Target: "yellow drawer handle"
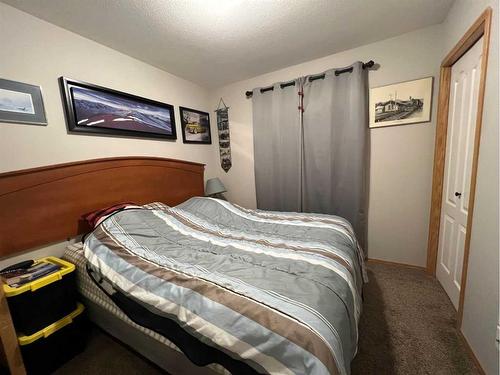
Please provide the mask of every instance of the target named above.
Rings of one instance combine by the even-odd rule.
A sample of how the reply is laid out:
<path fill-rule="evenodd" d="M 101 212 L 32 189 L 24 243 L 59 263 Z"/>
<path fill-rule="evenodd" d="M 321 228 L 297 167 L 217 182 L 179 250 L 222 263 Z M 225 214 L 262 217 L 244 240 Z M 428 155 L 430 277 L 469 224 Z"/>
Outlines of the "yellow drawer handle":
<path fill-rule="evenodd" d="M 47 327 L 43 330 L 43 334 L 44 338 L 46 338 L 59 330 L 72 323 L 73 320 L 71 316 L 68 316 L 58 321 L 56 325 L 52 325 Z"/>
<path fill-rule="evenodd" d="M 21 346 L 28 345 L 41 338 L 46 338 L 64 327 L 72 323 L 75 318 L 81 314 L 84 310 L 84 306 L 80 303 L 77 304 L 77 309 L 70 314 L 61 319 L 54 323 L 35 333 L 31 335 L 27 336 L 20 334 L 18 337 L 18 341 Z"/>

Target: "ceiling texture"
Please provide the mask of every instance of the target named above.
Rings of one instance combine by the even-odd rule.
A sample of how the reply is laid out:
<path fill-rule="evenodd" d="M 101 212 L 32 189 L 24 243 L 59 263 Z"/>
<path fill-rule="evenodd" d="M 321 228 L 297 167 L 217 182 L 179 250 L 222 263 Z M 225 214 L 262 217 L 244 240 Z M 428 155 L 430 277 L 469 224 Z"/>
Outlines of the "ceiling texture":
<path fill-rule="evenodd" d="M 21 10 L 171 73 L 209 88 L 216 87 L 373 42 L 442 22 L 454 0 L 35 0 L 0 0 Z"/>

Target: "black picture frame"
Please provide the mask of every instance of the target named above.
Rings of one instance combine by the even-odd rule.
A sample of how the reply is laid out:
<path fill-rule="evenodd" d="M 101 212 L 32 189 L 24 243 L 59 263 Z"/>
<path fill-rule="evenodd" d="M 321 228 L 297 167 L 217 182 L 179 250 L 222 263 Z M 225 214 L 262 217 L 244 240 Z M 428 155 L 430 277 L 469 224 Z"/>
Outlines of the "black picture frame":
<path fill-rule="evenodd" d="M 67 126 L 70 133 L 86 133 L 147 138 L 160 138 L 172 140 L 177 140 L 174 106 L 168 104 L 81 81 L 60 77 L 59 81 L 65 110 Z M 80 115 L 86 111 L 98 111 L 94 108 L 83 108 L 81 104 L 75 102 L 75 92 L 84 97 L 92 96 L 94 101 L 96 97 L 101 99 L 101 103 L 91 102 L 95 106 L 101 105 L 108 108 L 100 108 L 104 111 L 108 110 L 110 113 L 100 112 L 92 117 L 101 119 L 92 121 L 90 117 L 84 121 L 79 117 L 88 117 Z M 123 115 L 125 109 L 114 110 L 104 102 L 121 104 L 130 106 L 130 111 L 134 110 L 134 116 L 130 113 Z M 117 122 L 116 127 L 96 126 L 91 124 L 105 123 L 115 126 L 114 122 Z M 164 120 L 170 128 L 163 129 L 159 126 Z M 168 112 L 168 121 L 161 119 L 158 115 L 164 115 Z M 151 111 L 156 111 L 156 115 L 151 115 Z M 122 111 L 119 116 L 116 111 Z M 87 100 L 79 99 L 82 103 Z"/>
<path fill-rule="evenodd" d="M 47 126 L 47 120 L 43 100 L 42 91 L 40 86 L 20 82 L 4 79 L 0 79 L 0 122 L 24 124 Z"/>
<path fill-rule="evenodd" d="M 209 113 L 185 107 L 179 107 L 180 112 L 181 128 L 183 140 L 183 143 L 190 144 L 212 144 L 211 136 L 210 121 L 210 117 Z M 189 114 L 198 115 L 199 119 L 199 122 L 195 124 L 193 123 L 189 123 L 187 119 Z M 200 140 L 194 139 L 200 133 Z M 199 132 L 196 130 L 200 128 L 206 131 Z M 207 137 L 203 137 L 204 133 L 206 133 Z"/>

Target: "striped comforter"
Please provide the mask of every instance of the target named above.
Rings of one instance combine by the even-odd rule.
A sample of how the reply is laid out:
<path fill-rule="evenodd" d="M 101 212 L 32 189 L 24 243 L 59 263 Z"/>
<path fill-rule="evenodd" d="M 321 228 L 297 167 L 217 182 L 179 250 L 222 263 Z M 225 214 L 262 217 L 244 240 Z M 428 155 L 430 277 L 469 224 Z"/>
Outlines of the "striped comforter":
<path fill-rule="evenodd" d="M 188 333 L 246 363 L 260 373 L 283 374 L 349 374 L 351 361 L 356 354 L 363 278 L 363 256 L 349 223 L 341 218 L 327 215 L 282 213 L 245 209 L 224 201 L 208 198 L 193 198 L 173 208 L 157 203 L 116 213 L 102 222 L 84 241 L 84 252 L 90 266 L 123 293 L 156 313 L 177 321 Z"/>

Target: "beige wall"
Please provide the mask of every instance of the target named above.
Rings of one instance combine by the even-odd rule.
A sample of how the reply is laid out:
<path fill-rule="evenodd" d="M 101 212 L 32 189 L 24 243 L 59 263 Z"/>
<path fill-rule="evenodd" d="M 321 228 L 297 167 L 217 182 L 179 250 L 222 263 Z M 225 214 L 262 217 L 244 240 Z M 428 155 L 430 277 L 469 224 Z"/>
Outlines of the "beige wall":
<path fill-rule="evenodd" d="M 463 325 L 462 330 L 488 374 L 498 374 L 498 353 L 495 347 L 495 332 L 499 317 L 498 304 L 499 251 L 498 246 L 498 68 L 498 0 L 456 0 L 444 24 L 424 29 L 235 83 L 210 92 L 194 84 L 0 3 L 0 77 L 42 85 L 49 124 L 45 127 L 0 123 L 0 172 L 82 159 L 126 155 L 145 155 L 171 157 L 207 163 L 206 176 L 220 175 L 228 189 L 228 197 L 247 207 L 255 207 L 251 104 L 243 95 L 246 90 L 349 64 L 356 60 L 374 60 L 381 65 L 378 70 L 370 72 L 370 87 L 429 76 L 435 76 L 435 99 L 440 60 L 487 5 L 494 7 L 494 21 L 478 175 L 476 205 L 473 226 Z M 433 105 L 432 123 L 375 129 L 371 131 L 371 169 L 369 229 L 369 257 L 425 266 L 436 105 Z M 67 134 L 57 80 L 62 75 L 132 93 L 176 105 L 177 132 L 179 128 L 178 106 L 183 105 L 211 112 L 222 95 L 230 108 L 233 166 L 227 175 L 218 166 L 218 149 L 214 146 L 183 145 L 181 139 L 176 142 L 123 138 L 74 135 Z M 64 244 L 57 244 L 12 259 L 0 260 L 0 268 L 13 261 L 62 252 Z M 212 132 L 215 128 L 215 119 L 212 115 Z"/>
<path fill-rule="evenodd" d="M 496 327 L 499 322 L 499 178 L 499 98 L 498 88 L 499 78 L 499 65 L 498 0 L 456 0 L 443 25 L 444 39 L 445 39 L 443 57 L 458 41 L 467 29 L 484 10 L 488 6 L 493 7 L 493 19 L 487 80 L 479 158 L 477 186 L 471 241 L 462 330 L 476 356 L 487 374 L 495 375 L 499 373 L 499 353 L 495 344 Z"/>
<path fill-rule="evenodd" d="M 207 163 L 206 175 L 214 174 L 213 151 L 215 145 L 184 145 L 180 133 L 179 105 L 212 112 L 208 100 L 208 91 L 204 88 L 146 64 L 135 59 L 27 14 L 0 2 L 0 77 L 42 86 L 44 100 L 48 121 L 48 127 L 0 123 L 0 172 L 64 162 L 95 158 L 117 156 L 144 155 L 176 158 Z M 156 140 L 67 134 L 66 125 L 58 83 L 59 76 L 81 80 L 175 105 L 178 141 Z"/>
<path fill-rule="evenodd" d="M 144 155 L 175 158 L 207 163 L 205 175 L 210 176 L 215 173 L 214 153 L 215 145 L 184 145 L 180 133 L 179 105 L 199 109 L 212 113 L 207 90 L 197 85 L 177 77 L 87 39 L 0 3 L 0 77 L 42 86 L 44 100 L 48 122 L 47 127 L 0 123 L 0 172 L 86 159 L 119 156 Z M 172 104 L 175 108 L 178 137 L 177 141 L 154 140 L 67 134 L 66 126 L 58 83 L 59 76 L 66 76 Z M 62 246 L 41 250 L 38 254 L 53 253 L 60 254 Z M 38 255 L 26 254 L 22 258 L 30 258 Z M 0 268 L 4 264 L 14 260 L 0 261 Z"/>
<path fill-rule="evenodd" d="M 431 123 L 371 129 L 371 156 L 369 226 L 369 257 L 422 266 L 426 264 L 426 254 L 434 141 L 436 104 L 433 107 Z M 255 192 L 253 159 L 252 104 L 244 95 L 244 91 L 281 81 L 286 81 L 302 75 L 318 73 L 330 68 L 349 65 L 358 60 L 365 61 L 372 59 L 381 66 L 379 70 L 369 72 L 370 88 L 423 77 L 434 76 L 434 92 L 437 92 L 440 59 L 442 54 L 441 37 L 441 26 L 438 25 L 315 60 L 219 88 L 212 94 L 211 103 L 215 106 L 221 95 L 230 108 L 231 145 L 233 157 L 233 166 L 229 173 L 220 172 L 220 176 L 228 190 L 227 197 L 242 205 L 255 208 Z"/>

